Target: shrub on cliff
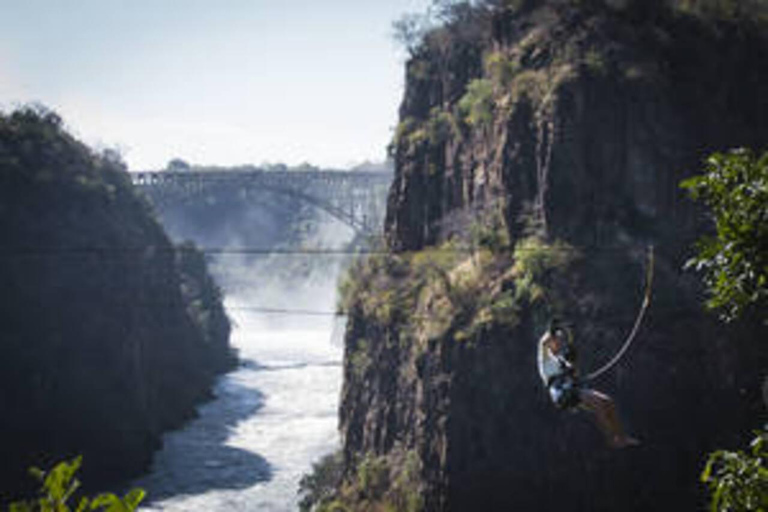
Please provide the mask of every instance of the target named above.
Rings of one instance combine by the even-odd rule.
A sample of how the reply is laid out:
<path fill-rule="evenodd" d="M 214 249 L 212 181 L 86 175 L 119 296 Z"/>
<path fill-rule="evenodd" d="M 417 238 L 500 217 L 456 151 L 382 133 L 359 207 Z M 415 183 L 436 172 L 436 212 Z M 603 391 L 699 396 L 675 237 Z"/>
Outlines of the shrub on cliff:
<path fill-rule="evenodd" d="M 477 79 L 470 82 L 467 86 L 466 92 L 459 102 L 459 108 L 463 115 L 464 120 L 471 126 L 481 126 L 488 125 L 493 119 L 494 100 L 493 93 L 493 84 L 488 79 Z"/>
<path fill-rule="evenodd" d="M 326 456 L 313 466 L 311 473 L 304 476 L 300 483 L 300 511 L 305 512 L 312 510 L 319 512 L 377 512 L 381 511 L 420 512 L 424 511 L 424 501 L 420 491 L 418 476 L 422 466 L 416 451 L 398 451 L 390 457 L 381 457 L 369 452 L 356 461 L 356 469 L 344 480 L 342 455 L 340 452 Z"/>
<path fill-rule="evenodd" d="M 336 496 L 338 487 L 342 479 L 342 457 L 340 452 L 335 452 L 324 457 L 317 462 L 313 463 L 311 472 L 303 476 L 300 481 L 298 493 L 300 497 L 299 508 L 301 512 L 308 512 L 317 507 L 328 506 L 333 502 Z"/>
<path fill-rule="evenodd" d="M 506 227 L 489 217 L 470 224 L 466 233 L 436 246 L 409 253 L 377 253 L 355 261 L 341 281 L 339 309 L 362 317 L 373 326 L 393 331 L 403 346 L 421 346 L 423 341 L 449 333 L 458 341 L 470 342 L 480 331 L 491 326 L 514 327 L 519 321 L 519 313 L 524 304 L 556 309 L 560 306 L 555 296 L 549 293 L 553 277 L 565 272 L 578 255 L 571 246 L 560 241 L 548 242 L 540 237 L 532 236 L 521 239 L 511 248 Z M 347 363 L 355 377 L 362 378 L 374 360 L 370 353 L 376 349 L 367 339 L 357 338 L 347 346 Z"/>

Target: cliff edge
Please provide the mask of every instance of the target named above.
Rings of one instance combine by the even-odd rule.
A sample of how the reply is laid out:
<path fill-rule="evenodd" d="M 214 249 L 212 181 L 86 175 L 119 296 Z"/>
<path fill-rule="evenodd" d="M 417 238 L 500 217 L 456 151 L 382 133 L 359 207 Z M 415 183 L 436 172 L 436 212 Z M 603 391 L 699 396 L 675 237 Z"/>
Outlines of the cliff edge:
<path fill-rule="evenodd" d="M 710 152 L 740 146 L 759 148 L 768 138 L 768 100 L 760 91 L 768 79 L 768 45 L 760 26 L 745 20 L 715 21 L 679 11 L 609 7 L 601 2 L 522 2 L 522 7 L 477 7 L 428 32 L 406 65 L 406 88 L 393 147 L 397 171 L 389 196 L 386 226 L 387 252 L 356 263 L 343 287 L 348 315 L 341 415 L 344 477 L 335 498 L 355 510 L 378 510 L 385 505 L 400 510 L 693 510 L 705 502 L 697 479 L 706 453 L 721 446 L 737 446 L 767 417 L 759 391 L 768 361 L 765 326 L 749 319 L 726 328 L 702 310 L 703 292 L 696 276 L 682 270 L 694 240 L 709 229 L 707 219 L 678 186 Z M 571 324 L 584 371 L 598 367 L 613 355 L 627 335 L 642 299 L 650 244 L 656 249 L 652 305 L 637 341 L 619 367 L 592 384 L 615 397 L 624 421 L 643 444 L 623 451 L 609 450 L 588 417 L 558 412 L 549 402 L 536 371 L 536 341 L 555 316 Z"/>
<path fill-rule="evenodd" d="M 204 256 L 193 247 L 174 248 L 146 202 L 136 195 L 121 161 L 108 154 L 96 154 L 66 132 L 57 114 L 25 107 L 0 118 L 0 286 L 3 291 L 0 319 L 3 329 L 0 364 L 0 479 L 3 483 L 0 503 L 36 485 L 26 470 L 33 465 L 46 468 L 66 457 L 84 455 L 84 481 L 94 488 L 122 481 L 146 469 L 164 431 L 176 427 L 193 415 L 195 406 L 209 397 L 214 378 L 235 363 L 229 344 L 230 324 L 223 309 L 220 292 L 207 273 Z"/>

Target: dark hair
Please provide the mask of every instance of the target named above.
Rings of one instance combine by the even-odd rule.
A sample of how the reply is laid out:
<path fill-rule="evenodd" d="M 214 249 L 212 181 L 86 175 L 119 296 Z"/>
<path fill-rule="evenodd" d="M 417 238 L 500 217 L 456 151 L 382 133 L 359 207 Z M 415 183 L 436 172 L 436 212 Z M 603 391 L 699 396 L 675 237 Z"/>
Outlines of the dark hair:
<path fill-rule="evenodd" d="M 550 322 L 549 325 L 548 330 L 550 334 L 555 335 L 558 330 L 563 330 L 563 328 L 561 320 L 557 318 L 553 318 Z"/>

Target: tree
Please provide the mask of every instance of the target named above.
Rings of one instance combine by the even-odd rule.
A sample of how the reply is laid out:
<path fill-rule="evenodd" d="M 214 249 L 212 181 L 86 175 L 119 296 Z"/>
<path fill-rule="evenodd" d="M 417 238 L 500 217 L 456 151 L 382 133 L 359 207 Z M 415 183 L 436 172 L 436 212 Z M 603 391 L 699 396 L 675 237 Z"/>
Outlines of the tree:
<path fill-rule="evenodd" d="M 425 34 L 429 31 L 432 26 L 428 14 L 406 13 L 392 23 L 393 35 L 393 39 L 400 44 L 406 49 L 410 56 L 415 56 L 423 41 Z"/>
<path fill-rule="evenodd" d="M 711 493 L 711 499 L 710 508 L 712 512 L 733 512 L 764 511 L 768 510 L 768 429 L 757 433 L 750 446 L 750 453 L 719 450 L 710 454 L 704 470 L 701 475 L 701 481 L 709 486 Z"/>
<path fill-rule="evenodd" d="M 717 153 L 707 158 L 704 174 L 685 180 L 681 185 L 688 190 L 693 198 L 702 202 L 707 206 L 715 224 L 715 235 L 701 238 L 697 244 L 698 254 L 688 262 L 687 266 L 692 266 L 702 272 L 711 296 L 707 303 L 710 308 L 719 310 L 722 318 L 726 321 L 734 320 L 750 309 L 756 309 L 768 321 L 768 226 L 768 151 L 758 157 L 753 152 L 743 149 L 738 149 L 725 153 Z"/>
<path fill-rule="evenodd" d="M 188 171 L 192 168 L 189 163 L 179 158 L 174 158 L 168 162 L 166 169 L 167 171 L 176 172 L 183 172 Z"/>
<path fill-rule="evenodd" d="M 56 464 L 48 473 L 37 468 L 32 468 L 29 472 L 41 482 L 40 494 L 36 499 L 11 503 L 9 512 L 81 512 L 90 511 L 113 512 L 134 512 L 145 497 L 145 490 L 136 488 L 130 491 L 123 498 L 111 493 L 103 493 L 93 498 L 83 496 L 76 498 L 81 484 L 76 474 L 82 464 L 82 458 L 78 457 L 69 462 L 65 461 Z"/>

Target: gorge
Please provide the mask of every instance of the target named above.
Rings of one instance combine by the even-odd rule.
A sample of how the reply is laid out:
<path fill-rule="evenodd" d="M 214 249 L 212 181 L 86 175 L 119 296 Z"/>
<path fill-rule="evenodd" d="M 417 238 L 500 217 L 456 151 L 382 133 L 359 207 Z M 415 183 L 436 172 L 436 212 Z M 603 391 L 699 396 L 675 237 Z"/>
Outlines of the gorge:
<path fill-rule="evenodd" d="M 2 429 L 3 478 L 2 503 L 31 493 L 34 482 L 25 472 L 29 466 L 51 467 L 52 463 L 82 454 L 85 489 L 141 487 L 149 494 L 143 506 L 165 510 L 216 509 L 294 510 L 299 480 L 314 461 L 338 446 L 336 425 L 344 318 L 335 313 L 335 289 L 339 268 L 365 237 L 348 212 L 353 211 L 367 222 L 382 224 L 381 206 L 391 174 L 359 173 L 362 190 L 343 191 L 355 173 L 308 174 L 273 171 L 283 186 L 294 179 L 293 189 L 248 189 L 238 182 L 196 189 L 196 196 L 169 194 L 167 189 L 138 190 L 115 155 L 94 152 L 68 134 L 57 114 L 38 107 L 24 107 L 0 119 L 0 155 L 5 163 L 0 208 L 3 213 L 2 281 L 8 293 L 1 309 L 9 335 L 3 348 Z M 319 194 L 315 175 L 337 192 L 322 209 L 306 193 Z M 211 176 L 225 177 L 227 169 L 216 169 Z"/>
<path fill-rule="evenodd" d="M 723 321 L 705 306 L 712 286 L 699 273 L 706 265 L 691 259 L 701 238 L 715 234 L 713 215 L 680 184 L 701 172 L 709 155 L 759 155 L 768 139 L 768 3 L 758 0 L 433 0 L 426 15 L 407 15 L 394 25 L 408 52 L 398 122 L 387 151 L 395 169 L 370 164 L 344 173 L 302 164 L 204 165 L 173 158 L 165 170 L 129 172 L 117 152 L 91 150 L 68 131 L 58 114 L 32 105 L 0 114 L 0 316 L 4 327 L 0 381 L 0 506 L 34 491 L 26 470 L 83 454 L 84 492 L 141 487 L 148 492 L 141 509 L 174 511 L 241 510 L 328 512 L 459 512 L 477 510 L 675 511 L 703 509 L 711 499 L 700 475 L 710 452 L 747 446 L 753 429 L 768 428 L 768 323 L 759 306 Z M 555 321 L 573 336 L 581 384 L 614 397 L 622 421 L 640 444 L 613 450 L 584 410 L 557 410 L 537 370 L 537 342 Z M 264 105 L 255 93 L 252 106 L 225 103 L 243 117 L 222 126 L 181 116 L 177 133 L 218 134 L 211 147 L 249 143 L 258 136 L 241 128 Z M 248 85 L 303 68 L 294 55 L 269 73 L 255 64 Z M 765 267 L 768 208 L 752 200 L 762 238 L 751 250 Z M 634 322 L 639 328 L 624 357 L 598 378 L 588 376 L 618 353 Z M 277 105 L 279 127 L 304 119 L 288 100 Z M 275 120 L 265 117 L 253 128 L 268 146 Z M 760 190 L 742 185 L 743 198 L 768 197 L 765 175 Z M 767 298 L 768 267 L 747 270 L 762 275 L 762 301 Z M 223 41 L 228 58 L 232 50 L 248 39 Z M 331 97 L 313 101 L 341 111 Z M 758 171 L 768 172 L 767 152 Z M 310 141 L 288 140 L 289 149 Z"/>
<path fill-rule="evenodd" d="M 200 416 L 179 431 L 169 434 L 148 475 L 133 483 L 148 491 L 148 510 L 246 510 L 287 511 L 297 509 L 299 480 L 310 468 L 311 462 L 338 448 L 337 416 L 341 377 L 341 342 L 345 320 L 335 314 L 336 281 L 340 267 L 350 257 L 351 243 L 363 236 L 332 215 L 340 210 L 350 212 L 350 205 L 325 209 L 303 199 L 307 193 L 322 197 L 315 181 L 297 171 L 273 171 L 284 187 L 277 191 L 262 187 L 260 177 L 247 191 L 243 180 L 254 178 L 252 169 L 220 169 L 210 172 L 212 180 L 230 174 L 237 177 L 229 183 L 219 181 L 196 191 L 194 201 L 161 189 L 143 188 L 158 207 L 159 216 L 175 240 L 191 239 L 207 249 L 212 272 L 224 290 L 226 308 L 234 323 L 232 341 L 239 351 L 240 364 L 237 370 L 223 377 L 216 386 L 214 400 L 200 409 Z M 367 187 L 367 193 L 376 195 L 374 203 L 360 203 L 360 211 L 375 223 L 375 204 L 384 201 L 386 184 L 382 187 Z M 353 173 L 338 173 L 337 180 L 353 179 Z M 286 194 L 286 181 L 290 189 L 300 192 L 298 196 Z M 358 194 L 341 195 L 350 201 Z"/>

